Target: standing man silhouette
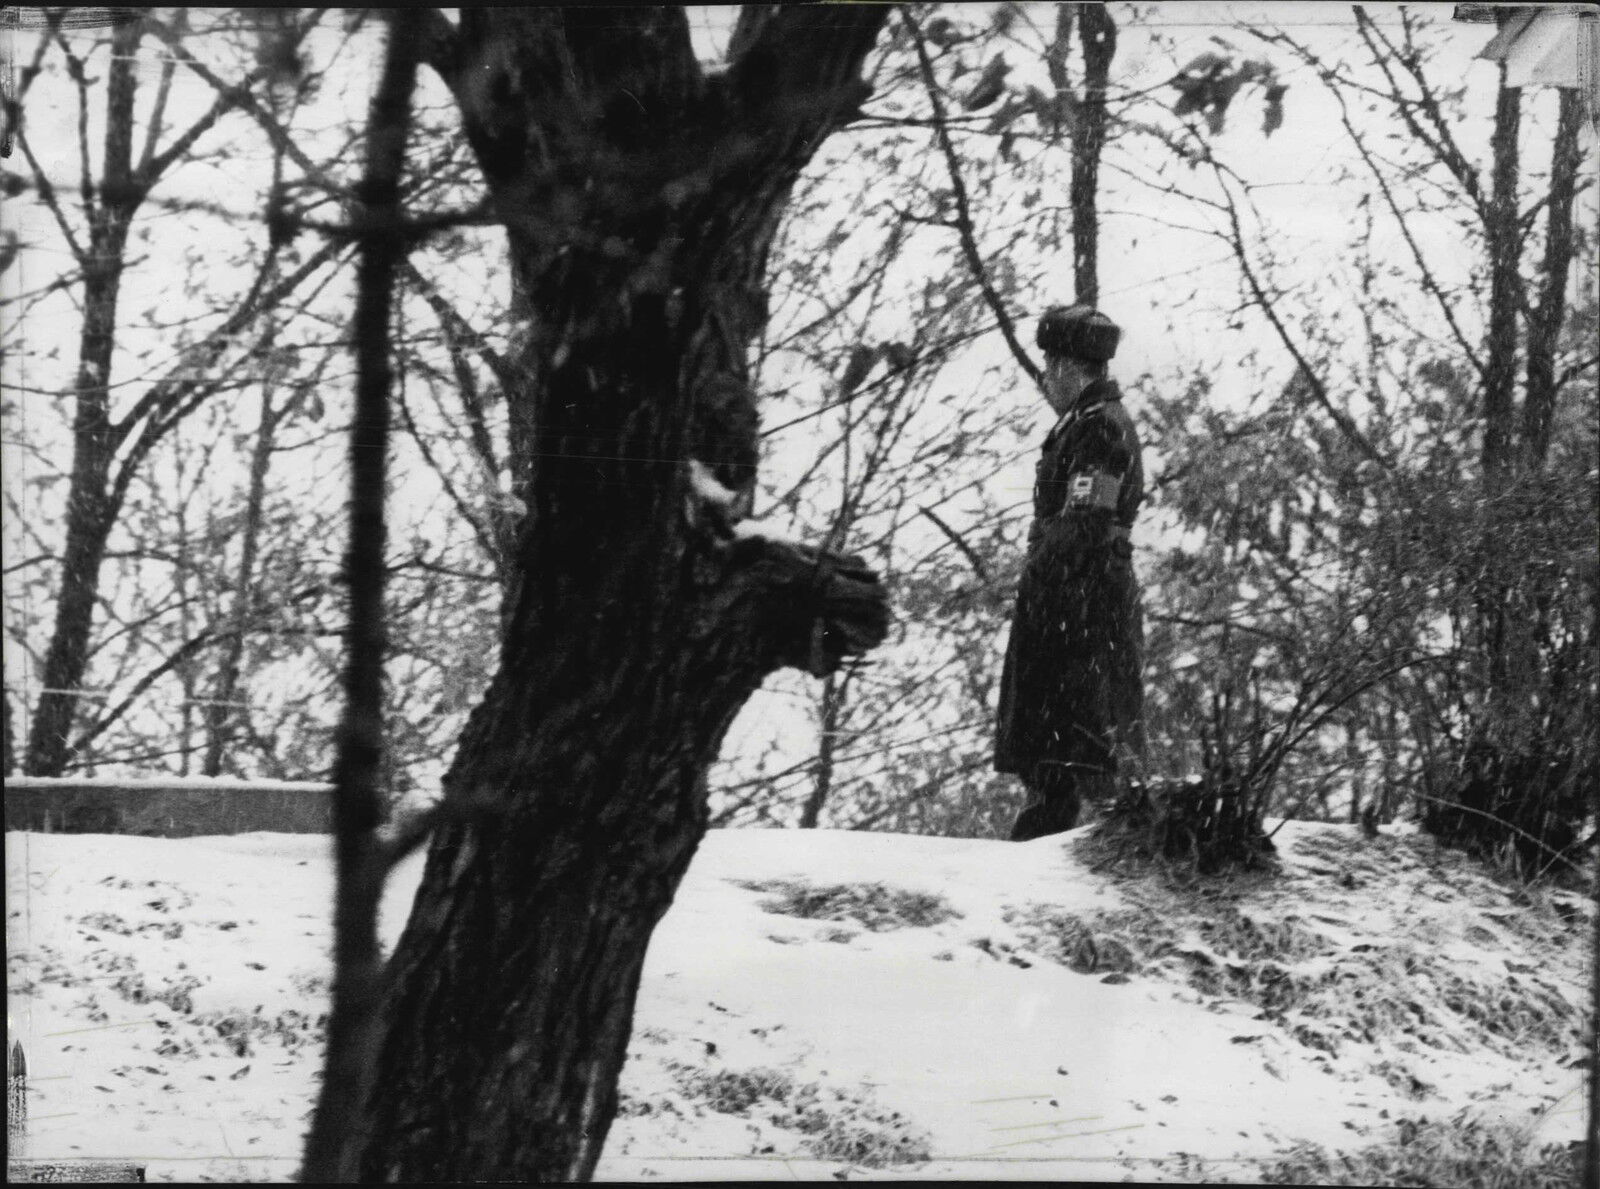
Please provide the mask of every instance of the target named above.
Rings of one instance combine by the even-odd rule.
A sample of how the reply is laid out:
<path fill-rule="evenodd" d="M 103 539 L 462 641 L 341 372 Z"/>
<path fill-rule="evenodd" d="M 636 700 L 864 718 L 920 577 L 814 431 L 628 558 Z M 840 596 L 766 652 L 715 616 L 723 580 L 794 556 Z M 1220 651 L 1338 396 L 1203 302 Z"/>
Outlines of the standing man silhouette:
<path fill-rule="evenodd" d="M 1045 440 L 1036 475 L 1034 514 L 1001 684 L 995 769 L 1021 777 L 1030 795 L 1010 834 L 1017 842 L 1070 829 L 1077 824 L 1083 797 L 1101 800 L 1110 793 L 1120 761 L 1143 753 L 1142 621 L 1132 563 L 1131 532 L 1143 494 L 1142 447 L 1117 385 L 1107 372 L 1122 333 L 1108 317 L 1087 305 L 1051 308 L 1041 318 L 1036 341 L 1046 357 L 1045 398 L 1059 419 Z"/>

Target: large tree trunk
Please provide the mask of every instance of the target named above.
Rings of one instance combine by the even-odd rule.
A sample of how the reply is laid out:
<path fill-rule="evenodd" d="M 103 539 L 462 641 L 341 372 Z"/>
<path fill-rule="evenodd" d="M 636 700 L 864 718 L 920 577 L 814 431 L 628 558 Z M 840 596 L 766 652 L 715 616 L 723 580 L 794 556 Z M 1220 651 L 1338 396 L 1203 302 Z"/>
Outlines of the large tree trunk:
<path fill-rule="evenodd" d="M 801 661 L 809 632 L 785 632 L 768 618 L 774 605 L 797 626 L 807 622 L 812 566 L 782 550 L 757 543 L 742 558 L 694 577 L 698 559 L 685 555 L 668 598 L 590 604 L 604 624 L 590 636 L 581 607 L 510 643 L 501 673 L 468 729 L 449 781 L 449 795 L 486 820 L 448 823 L 434 843 L 410 924 L 395 959 L 388 1042 L 380 1065 L 364 1174 L 377 1180 L 584 1179 L 591 1173 L 615 1110 L 615 1082 L 625 1056 L 639 976 L 652 931 L 669 904 L 706 827 L 704 774 L 732 717 L 767 672 L 785 659 L 778 645 L 787 639 Z"/>
<path fill-rule="evenodd" d="M 697 513 L 684 458 L 713 386 L 746 379 L 745 349 L 763 321 L 767 247 L 793 181 L 819 144 L 864 98 L 859 68 L 886 14 L 882 5 L 744 10 L 723 76 L 701 77 L 682 9 L 464 9 L 458 32 L 435 20 L 430 60 L 451 85 L 501 218 L 528 325 L 524 389 L 510 394 L 532 425 L 528 499 L 499 671 L 470 719 L 446 782 L 446 818 L 435 836 L 411 918 L 391 966 L 389 1016 L 362 1143 L 362 1176 L 380 1180 L 568 1180 L 590 1176 L 611 1122 L 645 950 L 706 828 L 705 774 L 734 715 L 769 672 L 790 664 L 821 675 L 881 639 L 887 624 L 876 579 L 847 561 L 758 537 L 727 537 Z"/>

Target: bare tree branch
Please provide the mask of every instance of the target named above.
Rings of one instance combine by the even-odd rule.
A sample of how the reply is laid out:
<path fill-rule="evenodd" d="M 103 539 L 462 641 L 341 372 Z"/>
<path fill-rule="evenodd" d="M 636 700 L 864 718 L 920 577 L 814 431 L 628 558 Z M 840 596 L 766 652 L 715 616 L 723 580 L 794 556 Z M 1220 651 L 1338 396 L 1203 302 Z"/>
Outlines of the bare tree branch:
<path fill-rule="evenodd" d="M 457 29 L 439 8 L 427 8 L 418 15 L 421 23 L 420 44 L 420 60 L 433 69 L 454 92 L 461 66 L 458 57 L 459 39 Z"/>
<path fill-rule="evenodd" d="M 402 389 L 397 389 L 395 396 L 404 424 L 426 462 L 440 480 L 441 485 L 477 539 L 486 556 L 492 560 L 499 570 L 505 563 L 496 535 L 479 520 L 477 511 L 461 494 L 449 474 L 436 457 L 416 423 Z"/>
<path fill-rule="evenodd" d="M 439 293 L 436 287 L 407 260 L 402 264 L 401 275 L 412 284 L 434 313 L 451 344 L 471 348 L 492 371 L 497 381 L 508 387 L 515 380 L 515 370 L 507 360 L 491 347 L 485 337 L 475 330 Z"/>
<path fill-rule="evenodd" d="M 930 520 L 957 548 L 967 559 L 978 576 L 986 583 L 991 581 L 991 574 L 979 555 L 960 534 L 928 507 L 920 507 L 919 512 Z"/>
<path fill-rule="evenodd" d="M 140 421 L 159 416 L 182 401 L 198 384 L 190 378 L 212 366 L 231 341 L 233 337 L 268 309 L 274 308 L 316 271 L 339 255 L 344 245 L 330 242 L 324 245 L 291 274 L 265 292 L 258 292 L 185 354 L 163 379 L 155 383 L 115 425 L 115 440 L 119 445 L 126 440 Z"/>
<path fill-rule="evenodd" d="M 1482 377 L 1486 365 L 1462 331 L 1453 306 L 1439 284 L 1394 194 L 1386 175 L 1351 119 L 1347 103 L 1334 74 L 1306 47 L 1285 34 L 1250 30 L 1260 39 L 1272 44 L 1285 46 L 1318 72 L 1325 86 L 1339 104 L 1342 124 L 1372 175 L 1415 261 L 1424 287 L 1434 298 L 1464 356 Z M 1405 102 L 1402 96 L 1395 94 L 1388 96 L 1398 106 Z"/>
<path fill-rule="evenodd" d="M 72 745 L 70 755 L 78 756 L 106 731 L 124 716 L 144 693 L 157 681 L 206 648 L 249 630 L 242 627 L 231 630 L 202 632 L 185 642 L 161 663 L 141 677 L 123 699 L 82 730 Z M 300 591 L 288 598 L 287 605 L 298 604 L 323 593 L 326 588 L 320 584 Z"/>
<path fill-rule="evenodd" d="M 170 55 L 163 58 L 161 75 L 151 114 L 148 121 L 145 139 L 135 176 L 147 176 L 161 135 L 164 130 L 166 108 L 177 64 Z M 180 7 L 175 18 L 179 33 L 186 32 L 188 27 L 188 10 Z"/>
<path fill-rule="evenodd" d="M 1296 363 L 1312 394 L 1344 436 L 1364 455 L 1388 471 L 1394 467 L 1360 430 L 1351 417 L 1334 403 L 1323 380 L 1314 369 L 1283 321 L 1250 261 L 1235 201 L 1219 170 L 1216 178 L 1225 196 L 1232 244 L 1243 276 L 1250 292 L 1252 302 L 1268 319 L 1280 341 Z"/>
<path fill-rule="evenodd" d="M 1359 4 L 1352 7 L 1359 31 L 1376 65 L 1384 75 L 1389 87 L 1391 100 L 1412 134 L 1429 148 L 1455 179 L 1472 202 L 1485 226 L 1490 223 L 1490 213 L 1478 171 L 1461 151 L 1422 67 L 1420 55 L 1411 37 L 1411 15 L 1402 8 L 1400 12 L 1406 43 L 1405 51 L 1396 47 Z M 1420 100 L 1407 100 L 1390 64 L 1396 60 L 1400 61 L 1419 89 Z M 1419 107 L 1428 122 L 1428 128 L 1416 116 Z"/>
<path fill-rule="evenodd" d="M 54 217 L 75 259 L 81 267 L 87 268 L 89 261 L 61 207 L 57 194 L 34 154 L 25 131 L 19 125 L 16 129 L 17 142 L 20 146 L 33 174 L 33 184 L 41 199 Z"/>
<path fill-rule="evenodd" d="M 172 56 L 209 84 L 222 96 L 232 96 L 235 104 L 254 119 L 277 148 L 300 168 L 307 178 L 316 181 L 335 192 L 342 192 L 344 187 L 336 184 L 323 168 L 312 161 L 271 113 L 267 112 L 248 89 L 228 84 L 209 68 L 195 58 L 182 43 L 181 32 L 154 18 L 147 18 L 147 27 L 168 46 Z"/>
<path fill-rule="evenodd" d="M 1042 389 L 1045 376 L 1018 339 L 1012 320 L 990 279 L 975 240 L 970 204 L 958 157 L 948 130 L 944 104 L 922 30 L 910 12 L 902 8 L 898 16 L 910 31 L 917 54 L 924 86 L 935 115 L 937 140 L 945 160 L 957 209 L 958 231 L 964 256 L 986 302 L 995 316 L 1006 344 L 1019 365 L 1037 387 Z"/>
<path fill-rule="evenodd" d="M 1563 370 L 1556 382 L 1557 389 L 1563 387 L 1584 372 L 1600 364 L 1600 356 L 1592 356 L 1588 359 L 1570 365 Z"/>
<path fill-rule="evenodd" d="M 95 188 L 90 158 L 89 109 L 89 83 L 83 62 L 74 51 L 63 35 L 58 22 L 52 28 L 53 35 L 66 60 L 68 73 L 75 85 L 78 103 L 77 142 L 80 170 L 80 194 L 86 214 L 93 225 L 96 207 Z"/>
<path fill-rule="evenodd" d="M 183 157 L 200 137 L 212 128 L 223 115 L 240 105 L 241 98 L 262 74 L 259 68 L 230 91 L 219 94 L 211 108 L 173 142 L 168 148 L 142 164 L 135 176 L 136 183 L 141 189 L 148 190 L 174 162 Z"/>

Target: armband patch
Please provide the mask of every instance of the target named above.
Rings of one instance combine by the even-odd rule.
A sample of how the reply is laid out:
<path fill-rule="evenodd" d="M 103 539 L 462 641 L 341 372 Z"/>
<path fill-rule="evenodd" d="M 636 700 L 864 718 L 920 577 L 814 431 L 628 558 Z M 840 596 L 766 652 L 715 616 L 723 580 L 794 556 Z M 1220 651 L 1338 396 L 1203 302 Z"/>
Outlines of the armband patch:
<path fill-rule="evenodd" d="M 1078 472 L 1069 476 L 1068 483 L 1067 504 L 1069 508 L 1080 509 L 1094 508 L 1112 510 L 1116 508 L 1121 486 L 1120 481 L 1113 475 L 1099 471 Z"/>

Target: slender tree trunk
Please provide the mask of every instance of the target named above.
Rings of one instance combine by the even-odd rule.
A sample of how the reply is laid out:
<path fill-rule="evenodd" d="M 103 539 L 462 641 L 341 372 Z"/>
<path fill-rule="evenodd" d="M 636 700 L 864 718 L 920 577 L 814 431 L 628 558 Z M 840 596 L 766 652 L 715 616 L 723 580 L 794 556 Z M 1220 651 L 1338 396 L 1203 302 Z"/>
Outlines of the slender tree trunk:
<path fill-rule="evenodd" d="M 745 351 L 762 324 L 768 244 L 797 172 L 864 95 L 859 68 L 886 14 L 881 5 L 813 9 L 748 7 L 741 12 L 724 75 L 701 77 L 681 8 L 463 9 L 459 31 L 435 25 L 430 60 L 451 84 L 510 241 L 511 265 L 536 317 L 522 358 L 536 454 L 499 670 L 464 731 L 412 915 L 391 966 L 387 1029 L 367 1113 L 360 1172 L 370 1180 L 585 1180 L 591 1175 L 612 1120 L 645 950 L 706 828 L 705 774 L 735 713 L 771 670 L 793 664 L 821 675 L 886 632 L 881 588 L 859 564 L 759 537 L 720 538 L 685 507 L 694 498 L 682 462 L 701 396 L 719 378 L 745 379 Z"/>
<path fill-rule="evenodd" d="M 1519 174 L 1520 89 L 1506 86 L 1506 66 L 1502 63 L 1491 147 L 1493 163 L 1485 226 L 1490 272 L 1487 356 L 1483 381 L 1481 472 L 1484 519 L 1480 544 L 1482 562 L 1473 587 L 1478 616 L 1478 653 L 1482 694 L 1481 729 L 1495 736 L 1496 748 L 1517 747 L 1509 737 L 1519 732 L 1521 717 L 1511 682 L 1516 625 L 1511 614 L 1510 600 L 1515 577 L 1500 542 L 1507 527 L 1516 521 L 1505 501 L 1513 459 L 1520 253 L 1517 193 Z"/>
<path fill-rule="evenodd" d="M 1543 552 L 1537 541 L 1526 538 L 1550 520 L 1549 489 L 1541 474 L 1548 451 L 1556 397 L 1555 350 L 1566 311 L 1566 288 L 1573 248 L 1572 210 L 1576 189 L 1581 102 L 1574 92 L 1561 95 L 1548 195 L 1547 234 L 1536 303 L 1523 300 L 1522 251 L 1525 238 L 1517 197 L 1519 177 L 1520 90 L 1506 85 L 1506 68 L 1502 63 L 1492 141 L 1492 182 L 1484 216 L 1490 278 L 1487 356 L 1483 379 L 1482 522 L 1477 566 L 1469 581 L 1476 612 L 1475 651 L 1480 698 L 1475 709 L 1471 742 L 1478 779 L 1509 796 L 1507 814 L 1532 825 L 1542 843 L 1555 836 L 1557 793 L 1542 775 L 1573 744 L 1554 716 L 1560 710 L 1547 623 L 1554 571 L 1527 561 Z M 1515 405 L 1519 316 L 1527 305 L 1526 383 L 1519 421 Z M 1488 819 L 1473 818 L 1459 827 L 1462 834 L 1493 845 L 1510 837 L 1509 830 Z M 1506 542 L 1521 538 L 1521 549 L 1507 549 Z"/>
<path fill-rule="evenodd" d="M 11 775 L 15 770 L 15 747 L 12 702 L 9 688 L 0 689 L 0 775 Z"/>
<path fill-rule="evenodd" d="M 1559 91 L 1559 116 L 1552 157 L 1545 242 L 1538 304 L 1530 316 L 1520 445 L 1524 470 L 1529 474 L 1542 469 L 1548 454 L 1557 389 L 1555 364 L 1556 349 L 1567 306 L 1566 291 L 1574 249 L 1573 212 L 1580 161 L 1579 134 L 1584 116 L 1584 99 L 1580 90 L 1564 88 Z"/>
<path fill-rule="evenodd" d="M 838 680 L 836 675 L 830 674 L 824 680 L 821 694 L 818 749 L 813 779 L 813 789 L 803 809 L 799 828 L 817 828 L 821 811 L 831 794 L 834 774 L 834 756 L 840 714 Z"/>
<path fill-rule="evenodd" d="M 1490 299 L 1487 360 L 1484 377 L 1482 463 L 1483 479 L 1491 502 L 1502 487 L 1511 459 L 1516 362 L 1520 245 L 1517 197 L 1519 174 L 1520 89 L 1506 86 L 1506 67 L 1502 62 L 1492 142 L 1493 166 L 1486 227 L 1490 272 Z"/>
<path fill-rule="evenodd" d="M 1110 65 L 1115 56 L 1117 32 L 1115 23 L 1104 4 L 1082 4 L 1078 25 L 1084 60 L 1083 96 L 1072 132 L 1072 161 L 1069 199 L 1073 217 L 1074 275 L 1076 301 L 1096 305 L 1099 298 L 1098 257 L 1098 175 L 1107 126 L 1106 91 Z"/>
<path fill-rule="evenodd" d="M 1586 1186 L 1600 1185 L 1600 863 L 1594 863 L 1592 870 L 1592 894 L 1597 905 L 1591 932 L 1591 982 L 1588 1076 L 1588 1114 L 1582 1184 Z M 1589 584 L 1591 625 L 1600 625 L 1600 575 L 1591 568 Z"/>
<path fill-rule="evenodd" d="M 1378 821 L 1385 823 L 1390 822 L 1399 776 L 1399 745 L 1398 741 L 1399 723 L 1398 709 L 1392 697 L 1386 702 L 1383 721 L 1384 736 L 1382 742 L 1382 784 L 1378 794 Z"/>
<path fill-rule="evenodd" d="M 1351 823 L 1360 823 L 1363 805 L 1364 782 L 1363 778 L 1364 770 L 1361 764 L 1360 734 L 1356 719 L 1353 716 L 1345 721 L 1345 756 L 1351 772 L 1350 780 L 1351 796 L 1347 821 Z"/>
<path fill-rule="evenodd" d="M 188 523 L 188 497 L 180 495 L 177 502 L 175 563 L 173 567 L 173 580 L 179 602 L 180 631 L 184 640 L 193 640 L 195 636 L 192 592 L 195 584 L 192 543 Z M 180 776 L 189 776 L 193 750 L 194 722 L 199 690 L 199 668 L 197 655 L 187 655 L 175 668 L 179 680 L 183 700 L 180 708 L 177 744 Z M 185 474 L 180 470 L 178 474 L 180 489 Z"/>
<path fill-rule="evenodd" d="M 107 100 L 102 185 L 88 212 L 90 228 L 83 270 L 83 312 L 73 427 L 73 460 L 59 590 L 54 624 L 41 669 L 42 691 L 32 717 L 25 768 L 31 775 L 58 776 L 70 758 L 70 738 L 88 658 L 88 647 L 98 593 L 99 577 L 114 516 L 106 489 L 115 446 L 109 391 L 126 236 L 138 199 L 131 182 L 139 21 L 115 26 L 106 83 Z"/>
<path fill-rule="evenodd" d="M 362 1106 L 369 1092 L 377 1051 L 383 983 L 377 916 L 388 864 L 376 832 L 381 822 L 384 737 L 382 680 L 387 638 L 384 610 L 386 527 L 385 507 L 391 383 L 390 330 L 395 272 L 406 253 L 401 185 L 423 25 L 420 9 L 398 9 L 391 14 L 385 61 L 368 122 L 366 172 L 360 189 L 362 232 L 353 330 L 357 372 L 355 407 L 349 442 L 349 538 L 343 567 L 350 595 L 344 678 L 345 702 L 334 772 L 336 891 L 334 909 L 334 969 L 323 1084 L 308 1137 L 301 1179 L 311 1184 L 360 1180 Z"/>
<path fill-rule="evenodd" d="M 267 479 L 280 411 L 273 406 L 271 384 L 263 386 L 257 436 L 251 459 L 244 523 L 241 532 L 241 552 L 229 623 L 215 682 L 206 708 L 207 746 L 202 769 L 204 776 L 220 776 L 226 749 L 231 737 L 245 642 L 255 599 L 255 571 Z"/>

